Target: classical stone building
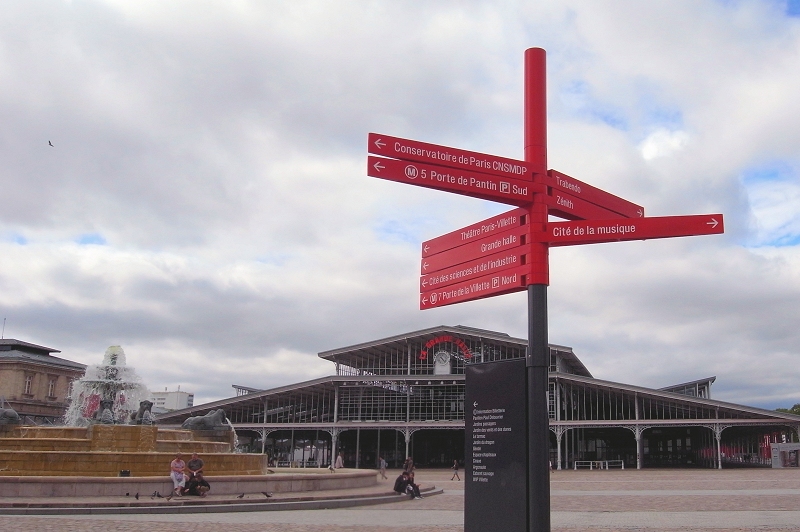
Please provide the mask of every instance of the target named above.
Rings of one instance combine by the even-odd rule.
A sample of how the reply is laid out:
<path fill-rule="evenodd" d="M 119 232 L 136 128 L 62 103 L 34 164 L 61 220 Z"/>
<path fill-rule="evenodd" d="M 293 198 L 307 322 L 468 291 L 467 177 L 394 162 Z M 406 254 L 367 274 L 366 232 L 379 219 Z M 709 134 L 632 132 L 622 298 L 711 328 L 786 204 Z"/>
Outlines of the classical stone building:
<path fill-rule="evenodd" d="M 24 423 L 42 424 L 59 423 L 67 408 L 71 383 L 84 375 L 86 365 L 53 356 L 52 353 L 61 353 L 58 350 L 14 339 L 0 339 L 0 399 L 4 400 L 4 406 L 13 408 L 20 416 Z"/>
<path fill-rule="evenodd" d="M 423 467 L 449 467 L 455 459 L 465 461 L 465 367 L 470 364 L 524 358 L 528 341 L 502 333 L 460 326 L 438 326 L 319 353 L 320 357 L 335 364 L 335 375 L 267 390 L 238 386 L 235 397 L 158 416 L 158 423 L 179 424 L 188 417 L 222 408 L 251 452 L 266 452 L 282 463 L 326 464 L 341 451 L 347 467 L 374 467 L 379 454 L 397 468 L 409 454 Z M 657 389 L 595 379 L 570 347 L 550 344 L 548 407 L 552 464 L 559 469 L 612 463 L 629 467 L 721 467 L 764 466 L 771 465 L 770 443 L 797 441 L 800 417 L 712 399 L 711 388 L 715 376 Z"/>

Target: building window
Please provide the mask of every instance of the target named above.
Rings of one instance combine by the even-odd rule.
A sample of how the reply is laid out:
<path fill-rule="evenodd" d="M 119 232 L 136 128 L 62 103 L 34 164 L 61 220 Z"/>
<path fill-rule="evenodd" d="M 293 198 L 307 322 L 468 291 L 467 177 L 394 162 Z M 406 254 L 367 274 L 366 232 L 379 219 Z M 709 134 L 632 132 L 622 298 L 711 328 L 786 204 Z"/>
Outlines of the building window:
<path fill-rule="evenodd" d="M 25 377 L 24 394 L 28 395 L 32 394 L 32 384 L 33 376 L 29 375 Z"/>
<path fill-rule="evenodd" d="M 56 378 L 50 378 L 48 384 L 48 391 L 47 396 L 50 397 L 55 397 L 56 382 Z"/>

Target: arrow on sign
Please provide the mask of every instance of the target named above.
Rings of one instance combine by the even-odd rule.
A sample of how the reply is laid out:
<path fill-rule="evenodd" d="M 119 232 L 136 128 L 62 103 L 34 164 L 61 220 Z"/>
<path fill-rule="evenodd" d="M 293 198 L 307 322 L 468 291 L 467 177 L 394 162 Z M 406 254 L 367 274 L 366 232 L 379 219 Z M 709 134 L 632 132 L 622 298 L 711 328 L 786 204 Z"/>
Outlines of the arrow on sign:
<path fill-rule="evenodd" d="M 525 276 L 530 273 L 530 268 L 526 265 L 477 278 L 425 292 L 420 295 L 420 309 L 422 310 L 503 294 L 525 290 Z"/>
<path fill-rule="evenodd" d="M 480 259 L 504 251 L 523 246 L 527 237 L 529 226 L 522 226 L 477 240 L 422 259 L 421 270 L 422 274 L 437 272 L 466 262 Z"/>
<path fill-rule="evenodd" d="M 533 187 L 531 182 L 488 174 L 478 173 L 455 168 L 392 159 L 380 158 L 369 156 L 368 161 L 368 175 L 392 181 L 441 190 L 463 195 L 520 206 L 530 204 L 533 199 Z"/>
<path fill-rule="evenodd" d="M 525 255 L 530 254 L 530 245 L 499 252 L 482 258 L 467 262 L 420 277 L 420 292 L 424 292 L 435 288 L 439 288 L 474 278 L 498 272 L 525 264 Z M 427 259 L 423 259 L 423 268 L 427 262 Z"/>
<path fill-rule="evenodd" d="M 522 180 L 531 181 L 533 177 L 533 164 L 528 162 L 433 144 L 373 133 L 368 135 L 368 153 L 409 161 L 413 161 L 438 165 Z"/>
<path fill-rule="evenodd" d="M 723 214 L 678 216 L 601 220 L 548 223 L 544 232 L 534 233 L 534 238 L 554 246 L 586 244 L 619 241 L 641 240 L 699 235 L 720 234 L 724 232 Z"/>
<path fill-rule="evenodd" d="M 541 179 L 547 186 L 560 191 L 568 193 L 581 200 L 614 212 L 626 217 L 632 218 L 644 216 L 644 208 L 638 205 L 562 173 L 550 169 L 547 176 L 537 176 L 537 179 Z"/>
<path fill-rule="evenodd" d="M 423 243 L 422 256 L 427 257 L 494 234 L 509 230 L 515 227 L 524 226 L 528 223 L 529 218 L 527 209 L 517 208 L 502 214 L 489 218 L 427 241 Z"/>

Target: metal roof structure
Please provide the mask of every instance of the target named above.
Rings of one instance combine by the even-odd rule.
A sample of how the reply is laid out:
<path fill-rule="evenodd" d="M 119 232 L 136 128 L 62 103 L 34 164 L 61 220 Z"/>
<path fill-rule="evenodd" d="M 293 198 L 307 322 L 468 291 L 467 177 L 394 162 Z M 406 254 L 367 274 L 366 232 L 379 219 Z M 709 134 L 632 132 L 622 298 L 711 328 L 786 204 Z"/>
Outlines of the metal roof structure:
<path fill-rule="evenodd" d="M 270 432 L 285 430 L 312 430 L 328 432 L 332 437 L 331 449 L 336 448 L 337 435 L 350 430 L 393 430 L 405 435 L 406 447 L 412 434 L 423 429 L 465 429 L 465 369 L 471 363 L 524 358 L 528 341 L 501 333 L 460 326 L 438 326 L 318 353 L 320 357 L 334 363 L 338 374 L 266 390 L 236 385 L 238 396 L 159 415 L 158 424 L 178 425 L 191 416 L 203 415 L 212 410 L 223 409 L 236 429 L 256 432 L 263 443 Z M 574 431 L 628 429 L 635 439 L 636 448 L 643 449 L 645 430 L 649 438 L 665 430 L 694 428 L 703 431 L 694 435 L 695 445 L 713 446 L 716 440 L 716 462 L 722 463 L 721 441 L 723 432 L 731 428 L 733 436 L 742 439 L 741 430 L 761 430 L 776 437 L 777 432 L 800 434 L 800 416 L 714 400 L 693 392 L 692 386 L 710 387 L 715 376 L 662 389 L 655 389 L 594 378 L 570 347 L 551 344 L 548 405 L 550 430 L 555 434 L 558 456 L 553 463 L 562 466 L 562 447 L 570 460 L 582 453 L 574 442 L 562 445 L 563 439 L 581 437 Z M 642 465 L 643 450 L 634 456 L 637 467 Z M 713 460 L 706 454 L 703 459 L 708 466 Z"/>

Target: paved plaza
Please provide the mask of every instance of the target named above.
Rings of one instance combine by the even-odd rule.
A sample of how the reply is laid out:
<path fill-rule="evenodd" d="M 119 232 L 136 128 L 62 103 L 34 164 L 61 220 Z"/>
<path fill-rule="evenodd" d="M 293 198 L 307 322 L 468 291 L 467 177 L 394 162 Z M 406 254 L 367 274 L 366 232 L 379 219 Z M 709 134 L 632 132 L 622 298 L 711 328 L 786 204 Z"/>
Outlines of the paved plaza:
<path fill-rule="evenodd" d="M 763 469 L 727 470 L 660 470 L 564 471 L 554 472 L 551 477 L 552 531 L 685 531 L 689 530 L 744 531 L 800 530 L 800 471 Z M 463 532 L 464 487 L 462 482 L 450 481 L 451 472 L 440 470 L 420 470 L 417 476 L 423 485 L 434 485 L 444 489 L 444 494 L 427 497 L 420 501 L 403 500 L 396 503 L 332 510 L 311 510 L 179 515 L 4 516 L 0 520 L 0 531 L 110 531 L 143 532 L 147 531 L 226 532 L 340 532 L 352 530 L 359 532 L 403 531 L 408 532 L 436 531 Z M 389 480 L 381 482 L 380 490 L 389 491 L 396 472 Z"/>

